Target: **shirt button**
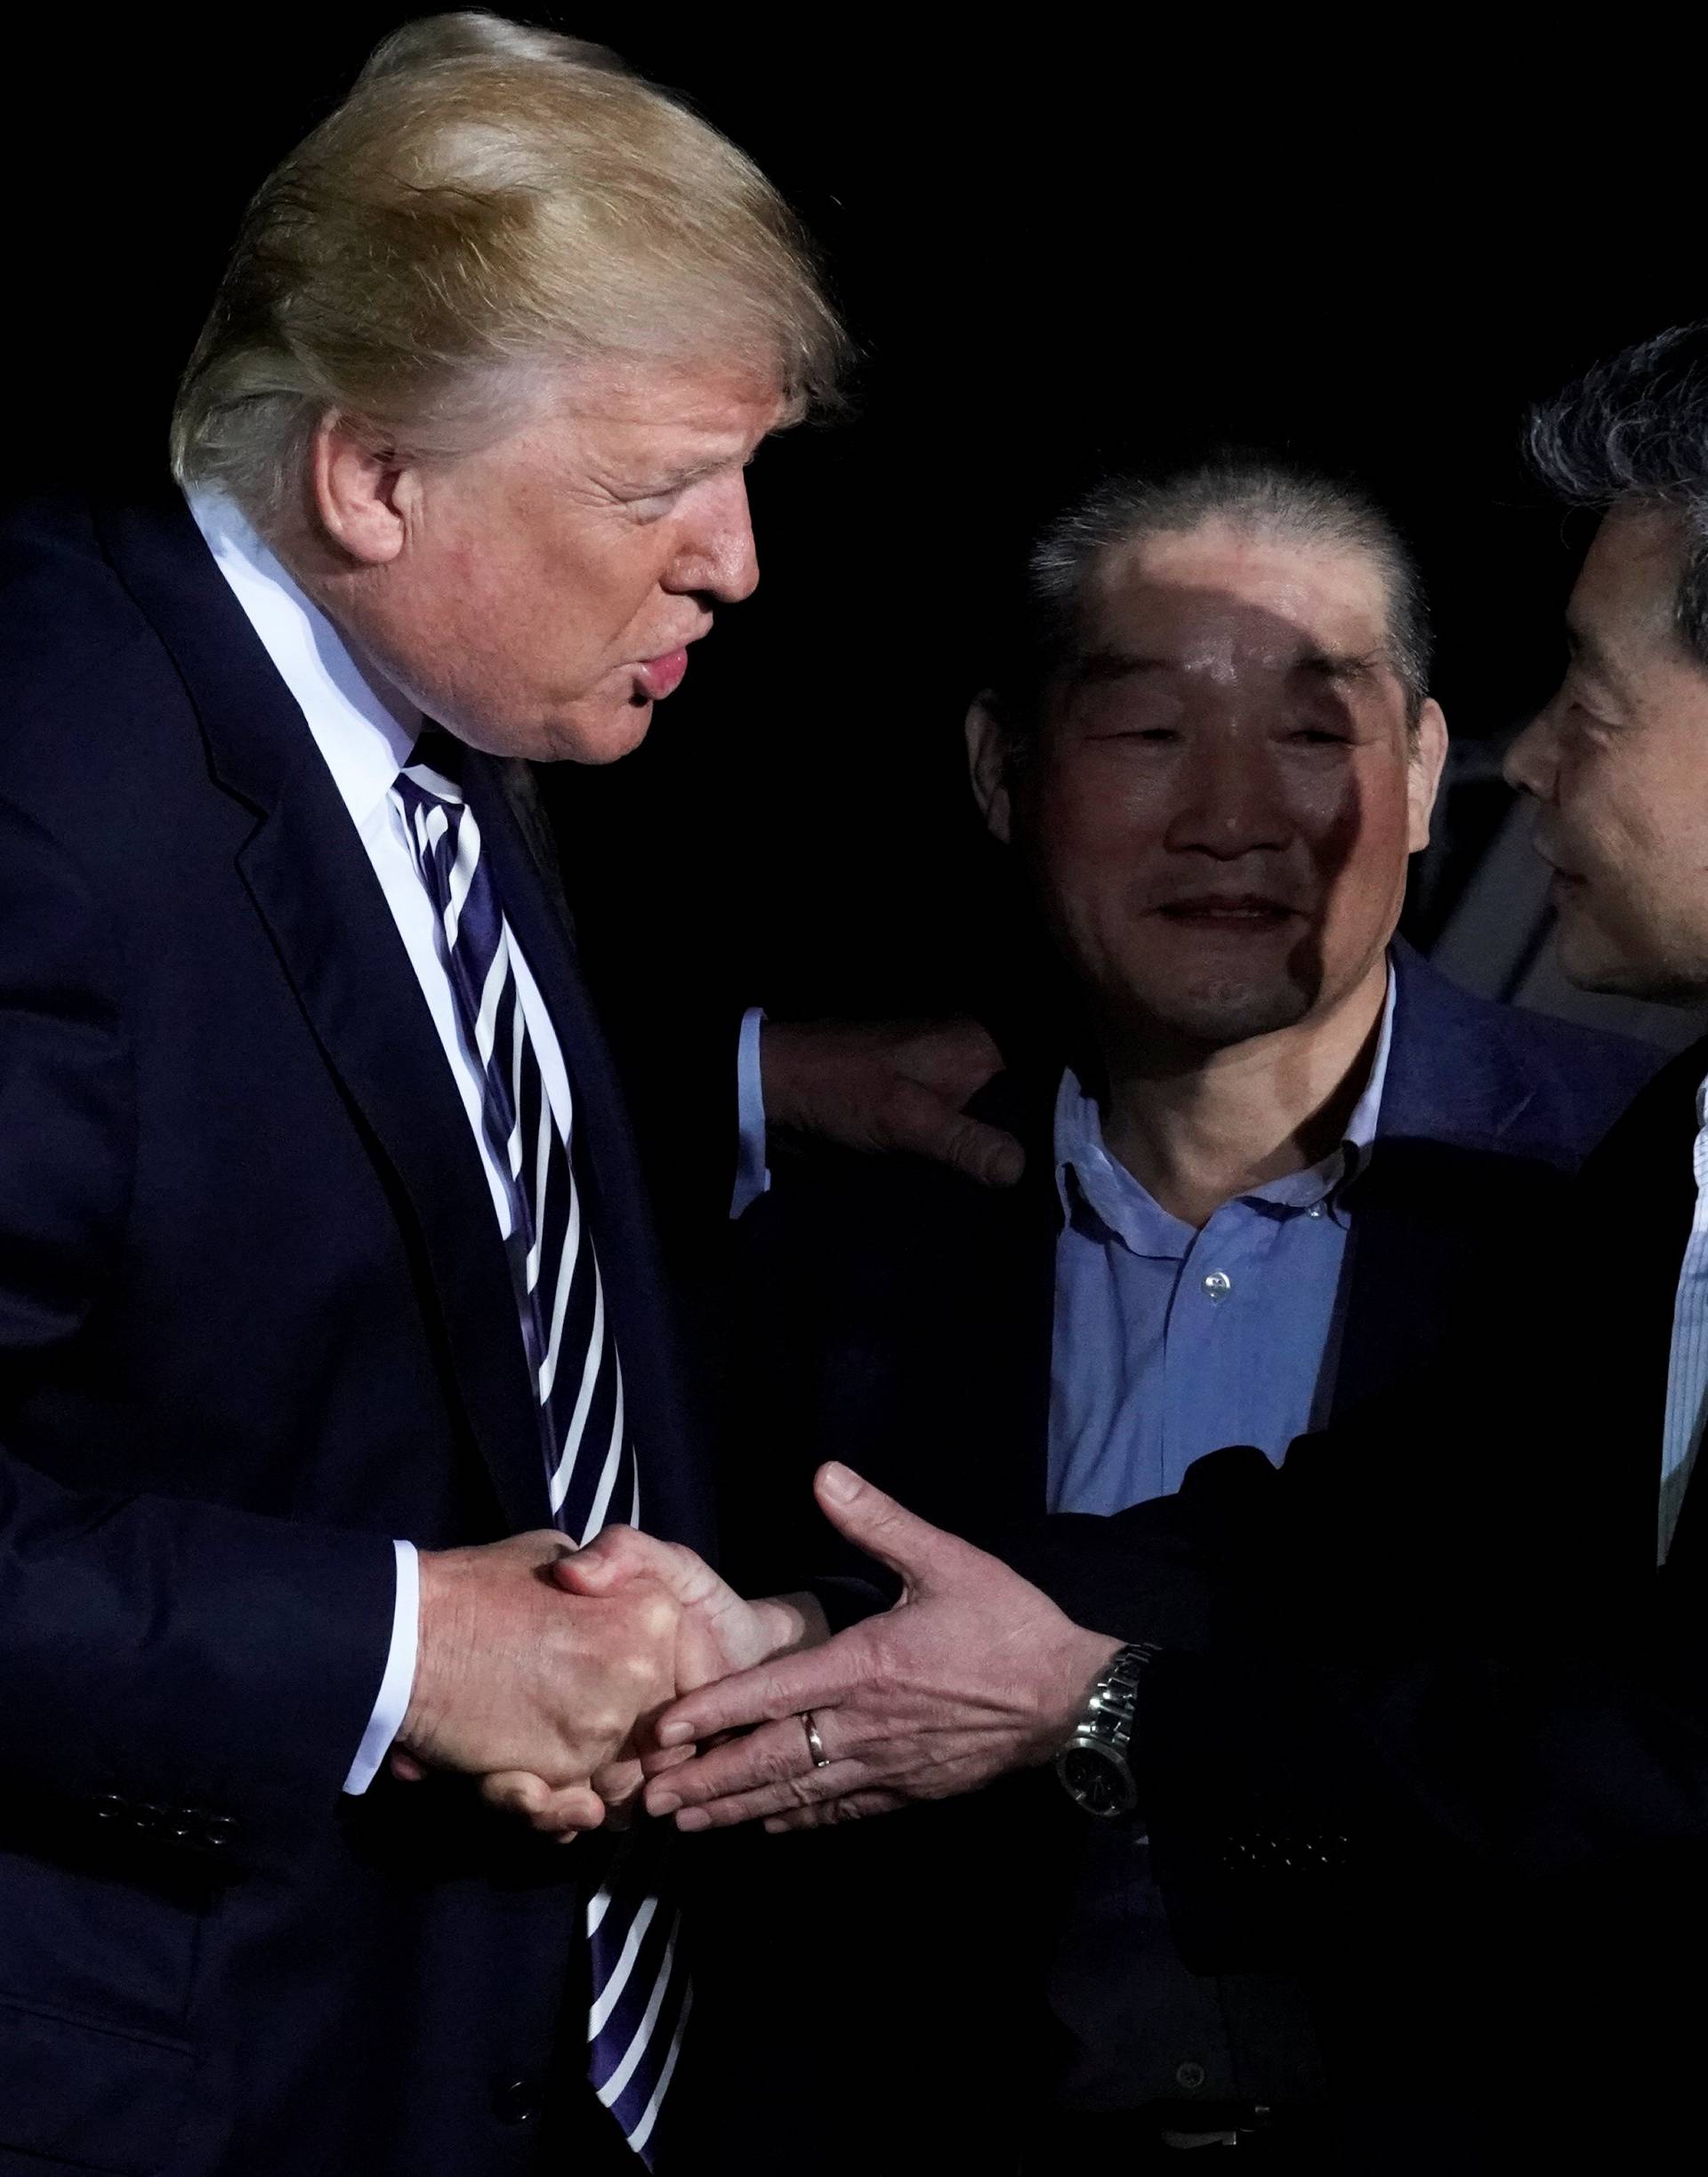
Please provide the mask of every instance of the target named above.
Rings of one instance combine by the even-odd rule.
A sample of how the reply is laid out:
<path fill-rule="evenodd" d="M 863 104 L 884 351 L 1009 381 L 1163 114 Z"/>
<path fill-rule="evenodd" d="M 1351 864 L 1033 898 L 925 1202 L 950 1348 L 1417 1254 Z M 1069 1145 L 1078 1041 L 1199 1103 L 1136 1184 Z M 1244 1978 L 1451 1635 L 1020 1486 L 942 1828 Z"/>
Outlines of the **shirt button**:
<path fill-rule="evenodd" d="M 525 2075 L 501 2078 L 495 2083 L 492 2093 L 492 2108 L 495 2116 L 504 2124 L 516 2125 L 528 2125 L 538 2115 L 542 2101 L 540 2084 L 536 2079 Z"/>
<path fill-rule="evenodd" d="M 1309 1206 L 1307 1213 L 1310 1218 L 1320 1218 L 1325 1213 L 1324 1203 L 1318 1202 Z"/>
<path fill-rule="evenodd" d="M 1203 1289 L 1213 1303 L 1219 1303 L 1232 1292 L 1232 1280 L 1224 1271 L 1215 1270 L 1207 1274 L 1203 1280 Z"/>

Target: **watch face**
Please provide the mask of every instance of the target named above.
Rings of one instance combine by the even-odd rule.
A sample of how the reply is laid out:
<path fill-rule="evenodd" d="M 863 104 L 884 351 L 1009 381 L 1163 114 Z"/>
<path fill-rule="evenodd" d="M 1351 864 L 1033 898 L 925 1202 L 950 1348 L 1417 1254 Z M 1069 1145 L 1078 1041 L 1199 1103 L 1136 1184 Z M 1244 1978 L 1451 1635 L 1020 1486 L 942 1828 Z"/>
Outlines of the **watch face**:
<path fill-rule="evenodd" d="M 1095 1746 L 1078 1744 L 1067 1748 L 1058 1758 L 1058 1773 L 1070 1795 L 1087 1813 L 1110 1818 L 1132 1810 L 1137 1799 L 1129 1773 L 1117 1757 Z"/>

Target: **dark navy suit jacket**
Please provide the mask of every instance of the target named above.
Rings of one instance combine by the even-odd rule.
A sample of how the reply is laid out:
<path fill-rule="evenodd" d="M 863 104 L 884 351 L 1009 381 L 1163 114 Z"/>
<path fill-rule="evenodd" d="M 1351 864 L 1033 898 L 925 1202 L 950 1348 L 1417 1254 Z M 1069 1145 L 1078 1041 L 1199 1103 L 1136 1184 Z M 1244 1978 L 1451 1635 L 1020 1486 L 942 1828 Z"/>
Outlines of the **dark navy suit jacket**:
<path fill-rule="evenodd" d="M 341 1796 L 389 1649 L 394 1536 L 442 1547 L 550 1523 L 522 1343 L 479 1157 L 383 895 L 303 722 L 175 496 L 155 506 L 28 508 L 0 534 L 0 2168 L 299 2177 L 319 2172 L 530 2169 L 584 1990 L 573 1921 L 586 1869 L 485 1815 L 457 1780 Z M 705 1549 L 710 1524 L 624 1111 L 572 955 L 490 763 L 472 758 L 469 785 L 510 915 L 555 1019 L 577 1098 L 577 1145 L 656 1528 Z M 566 2122 L 603 2125 L 568 2088 Z"/>
<path fill-rule="evenodd" d="M 1648 2165 L 1664 2142 L 1700 2154 L 1702 2054 L 1708 2018 L 1699 1965 L 1708 1938 L 1708 1478 L 1699 1457 L 1664 1569 L 1656 1570 L 1657 1505 L 1674 1295 L 1696 1196 L 1691 1163 L 1708 1043 L 1663 1068 L 1565 1190 L 1557 1233 L 1515 1289 L 1509 1261 L 1485 1266 L 1478 1282 L 1485 1334 L 1465 1337 L 1430 1375 L 1293 1445 L 1282 1468 L 1232 1449 L 1197 1463 L 1177 1497 L 1068 1538 L 1081 1579 L 1113 1610 L 1158 1544 L 1158 1529 L 1215 1568 L 1229 1607 L 1211 1649 L 1159 1663 L 1140 1705 L 1148 1824 L 1176 1934 L 1201 1968 L 1280 1964 L 1313 1972 L 1343 2068 L 1372 2097 L 1472 2104 L 1487 2159 L 1465 2159 L 1460 2120 L 1403 2167 Z"/>
<path fill-rule="evenodd" d="M 1176 1518 L 1174 1499 L 1118 1520 L 1044 1515 L 1055 1246 L 1059 1220 L 1050 1130 L 1056 1069 L 999 1087 L 990 1111 L 1027 1138 L 1027 1180 L 1006 1196 L 916 1165 L 848 1161 L 779 1170 L 772 1192 L 743 1220 L 750 1261 L 729 1480 L 729 1533 L 753 1579 L 794 1584 L 802 1564 L 826 1562 L 824 1534 L 796 1516 L 815 1460 L 840 1456 L 935 1522 L 981 1542 L 1043 1584 L 1082 1623 L 1128 1637 L 1213 1647 L 1251 1600 L 1205 1577 L 1203 1540 Z M 1349 1189 L 1349 1236 L 1328 1366 L 1335 1415 L 1425 1371 L 1470 1337 L 1514 1329 L 1520 1296 L 1555 1258 L 1554 1231 L 1571 1174 L 1662 1060 L 1660 1052 L 1465 995 L 1402 944 L 1390 1064 L 1374 1152 Z M 864 1883 L 867 1912 L 898 1946 L 937 1938 L 940 1981 L 912 2034 L 893 2021 L 895 1975 L 850 2003 L 848 2036 L 879 2018 L 888 2047 L 924 2051 L 916 2085 L 925 2089 L 929 2059 L 966 2082 L 962 2108 L 1046 2084 L 1050 2061 L 1033 2007 L 1057 1928 L 1107 1881 L 1121 1883 L 1120 1852 L 1069 1810 L 1059 1792 L 1023 1780 L 963 1805 L 893 1818 L 831 1837 L 818 1890 L 835 1874 L 845 1899 Z M 1250 2099 L 1314 2092 L 1316 2060 L 1293 2000 L 1245 1971 L 1301 1961 L 1213 1939 L 1189 1962 L 1226 1975 L 1220 1999 Z M 810 1913 L 816 1884 L 803 1851 L 789 1874 L 795 1915 Z M 1433 1452 L 1441 1471 L 1475 1492 L 1449 1438 Z M 1057 1965 L 1057 1975 L 1096 1971 L 1097 1937 Z M 1373 1521 L 1366 1540 L 1379 1565 L 1384 1530 Z"/>

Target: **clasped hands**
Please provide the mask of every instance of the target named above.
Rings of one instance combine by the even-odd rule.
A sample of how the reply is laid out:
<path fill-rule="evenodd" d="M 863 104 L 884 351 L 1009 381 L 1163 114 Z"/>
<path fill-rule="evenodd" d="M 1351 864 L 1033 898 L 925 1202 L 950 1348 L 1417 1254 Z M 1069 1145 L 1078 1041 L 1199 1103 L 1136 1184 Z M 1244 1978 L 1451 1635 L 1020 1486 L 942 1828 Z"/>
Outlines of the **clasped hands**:
<path fill-rule="evenodd" d="M 899 1576 L 902 1593 L 894 1607 L 833 1637 L 811 1596 L 743 1600 L 692 1552 L 627 1528 L 609 1528 L 580 1552 L 552 1533 L 423 1558 L 422 1663 L 393 1766 L 406 1777 L 440 1765 L 479 1773 L 485 1797 L 562 1839 L 643 1808 L 688 1831 L 762 1818 L 769 1829 L 818 1826 L 974 1789 L 1010 1770 L 1045 1762 L 1066 1740 L 1089 1689 L 1120 1642 L 1081 1627 L 1002 1561 L 922 1520 L 843 1467 L 822 1468 L 814 1487 L 821 1509 L 844 1536 Z M 804 1719 L 810 1716 L 825 1761 L 817 1762 Z"/>

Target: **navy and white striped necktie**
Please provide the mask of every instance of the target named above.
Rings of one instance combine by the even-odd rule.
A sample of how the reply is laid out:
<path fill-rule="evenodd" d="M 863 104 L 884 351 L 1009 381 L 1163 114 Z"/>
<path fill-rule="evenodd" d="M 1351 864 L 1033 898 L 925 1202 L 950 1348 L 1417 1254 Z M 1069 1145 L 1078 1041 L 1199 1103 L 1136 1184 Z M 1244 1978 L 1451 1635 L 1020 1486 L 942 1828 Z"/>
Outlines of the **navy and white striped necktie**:
<path fill-rule="evenodd" d="M 621 1366 L 605 1304 L 592 1233 L 584 1223 L 574 1170 L 572 1111 L 557 1125 L 520 1000 L 512 938 L 482 849 L 478 822 L 455 782 L 459 752 L 442 734 L 424 735 L 392 787 L 418 868 L 436 912 L 436 941 L 453 995 L 463 1042 L 481 1078 L 484 1134 L 506 1189 L 512 1228 L 506 1246 L 539 1417 L 548 1497 L 554 1523 L 583 1544 L 613 1518 L 639 1522 L 640 1474 L 625 1423 Z M 692 1998 L 673 1906 L 652 1893 L 645 1850 L 633 1836 L 619 1842 L 584 1913 L 592 1971 L 588 2034 L 591 2080 L 636 2152 L 646 2158 L 677 2060 Z"/>

